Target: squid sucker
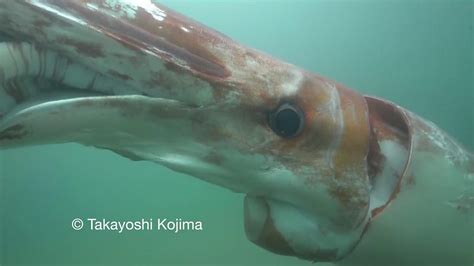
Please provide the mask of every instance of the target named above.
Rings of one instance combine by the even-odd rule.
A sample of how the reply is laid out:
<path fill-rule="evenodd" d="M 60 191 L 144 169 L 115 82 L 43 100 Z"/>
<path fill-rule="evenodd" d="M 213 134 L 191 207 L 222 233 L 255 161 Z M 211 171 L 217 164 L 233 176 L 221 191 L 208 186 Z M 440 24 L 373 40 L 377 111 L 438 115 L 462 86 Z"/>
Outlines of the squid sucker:
<path fill-rule="evenodd" d="M 244 202 L 244 221 L 246 237 L 253 243 L 271 252 L 318 262 L 331 262 L 344 265 L 473 265 L 474 257 L 474 156 L 434 124 L 391 102 L 375 97 L 365 96 L 338 83 L 239 44 L 228 37 L 150 0 L 0 0 L 0 149 L 37 145 L 74 142 L 112 151 L 132 160 L 152 161 L 169 168 L 246 195 Z"/>

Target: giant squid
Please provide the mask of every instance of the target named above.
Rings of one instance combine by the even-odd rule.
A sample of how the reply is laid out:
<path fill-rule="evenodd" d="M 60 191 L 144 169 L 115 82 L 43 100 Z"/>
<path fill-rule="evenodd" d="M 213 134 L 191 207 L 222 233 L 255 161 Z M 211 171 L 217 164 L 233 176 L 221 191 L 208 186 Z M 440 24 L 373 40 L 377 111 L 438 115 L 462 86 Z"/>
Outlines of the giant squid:
<path fill-rule="evenodd" d="M 37 145 L 73 142 L 112 151 L 132 160 L 150 161 L 245 195 L 243 216 L 246 236 L 253 243 L 275 254 L 291 256 L 313 261 L 346 264 L 370 264 L 371 253 L 376 249 L 379 263 L 398 261 L 411 264 L 452 263 L 473 264 L 474 159 L 473 154 L 433 123 L 388 100 L 364 95 L 339 83 L 240 44 L 223 34 L 152 1 L 114 0 L 0 0 L 0 149 Z M 399 234 L 400 227 L 416 234 Z M 436 221 L 436 226 L 427 226 L 426 220 Z M 424 218 L 414 220 L 414 213 Z"/>

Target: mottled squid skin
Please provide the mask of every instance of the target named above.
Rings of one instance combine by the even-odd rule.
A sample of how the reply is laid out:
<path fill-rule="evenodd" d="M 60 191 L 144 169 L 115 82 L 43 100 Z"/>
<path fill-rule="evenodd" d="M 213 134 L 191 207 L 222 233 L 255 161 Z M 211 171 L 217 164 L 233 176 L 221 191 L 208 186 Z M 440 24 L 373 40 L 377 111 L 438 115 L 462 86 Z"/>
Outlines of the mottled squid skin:
<path fill-rule="evenodd" d="M 28 0 L 18 1 L 0 0 L 0 33 L 5 36 L 0 48 L 0 148 L 53 143 L 76 142 L 113 151 L 133 160 L 149 160 L 241 193 L 245 193 L 245 227 L 248 238 L 256 244 L 276 253 L 317 261 L 339 261 L 343 264 L 414 263 L 472 263 L 473 238 L 474 174 L 474 157 L 433 124 L 394 104 L 380 99 L 364 96 L 337 83 L 243 46 L 223 35 L 151 1 L 99 0 Z M 302 109 L 304 126 L 297 136 L 289 138 L 278 137 L 269 125 L 268 116 L 286 102 Z"/>

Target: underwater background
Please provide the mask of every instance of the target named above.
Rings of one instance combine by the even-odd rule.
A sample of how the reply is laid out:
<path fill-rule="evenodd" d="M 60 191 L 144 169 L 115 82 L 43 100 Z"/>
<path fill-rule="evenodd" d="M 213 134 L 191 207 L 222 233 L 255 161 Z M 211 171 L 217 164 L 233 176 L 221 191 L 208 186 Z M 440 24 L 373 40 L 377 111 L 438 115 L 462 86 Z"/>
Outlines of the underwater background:
<path fill-rule="evenodd" d="M 111 152 L 71 144 L 32 147 L 0 151 L 0 265 L 85 263 L 130 264 L 150 263 L 154 264 L 305 265 L 313 265 L 309 262 L 293 258 L 274 255 L 252 244 L 246 239 L 243 227 L 243 196 L 183 174 L 179 174 L 151 162 L 133 162 Z M 244 44 L 340 82 L 362 93 L 373 95 L 390 100 L 434 122 L 449 133 L 470 150 L 474 150 L 473 23 L 473 0 L 436 1 L 404 0 L 398 1 L 350 0 L 262 1 L 161 0 L 159 2 L 218 30 Z M 71 221 L 75 218 L 95 217 L 116 220 L 132 220 L 144 218 L 178 218 L 203 221 L 204 230 L 192 232 L 135 231 L 125 232 L 73 231 Z"/>

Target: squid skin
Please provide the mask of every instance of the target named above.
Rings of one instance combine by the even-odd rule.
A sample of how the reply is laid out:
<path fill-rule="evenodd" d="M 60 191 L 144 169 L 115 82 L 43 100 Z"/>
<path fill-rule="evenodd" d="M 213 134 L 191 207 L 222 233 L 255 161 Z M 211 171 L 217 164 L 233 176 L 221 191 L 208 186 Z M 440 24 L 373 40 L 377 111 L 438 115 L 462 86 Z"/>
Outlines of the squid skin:
<path fill-rule="evenodd" d="M 250 241 L 274 253 L 316 261 L 326 261 L 346 265 L 421 264 L 469 265 L 473 263 L 474 156 L 432 123 L 389 101 L 360 94 L 338 83 L 241 45 L 218 32 L 151 1 L 101 0 L 24 0 L 20 1 L 0 0 L 0 33 L 5 37 L 0 46 L 0 148 L 56 143 L 75 142 L 110 150 L 133 160 L 148 160 L 246 195 L 244 203 L 245 232 Z M 275 133 L 269 120 L 281 106 L 290 105 L 301 111 L 301 132 L 291 137 L 283 137 Z"/>

